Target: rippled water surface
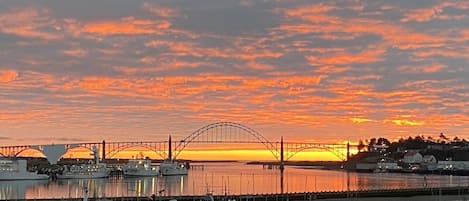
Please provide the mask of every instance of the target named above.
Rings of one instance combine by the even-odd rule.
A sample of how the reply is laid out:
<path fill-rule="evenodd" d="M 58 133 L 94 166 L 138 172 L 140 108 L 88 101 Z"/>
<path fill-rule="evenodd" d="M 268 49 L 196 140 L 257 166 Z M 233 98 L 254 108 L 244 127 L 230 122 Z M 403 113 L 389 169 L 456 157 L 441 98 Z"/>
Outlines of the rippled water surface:
<path fill-rule="evenodd" d="M 286 167 L 283 177 L 283 187 L 281 173 L 276 169 L 265 169 L 261 166 L 247 165 L 241 162 L 233 162 L 231 163 L 204 163 L 192 165 L 203 165 L 203 169 L 199 166 L 190 170 L 188 176 L 130 177 L 115 176 L 104 179 L 77 179 L 50 181 L 0 181 L 0 199 L 37 198 L 59 198 L 82 197 L 84 187 L 89 188 L 88 197 L 144 196 L 159 195 L 201 195 L 211 192 L 215 194 L 240 194 L 294 192 L 317 191 L 341 191 L 363 189 L 404 188 L 430 186 L 434 187 L 443 186 L 469 186 L 469 177 L 465 176 L 407 174 L 389 173 L 359 173 L 331 170 L 322 170 L 310 168 Z"/>

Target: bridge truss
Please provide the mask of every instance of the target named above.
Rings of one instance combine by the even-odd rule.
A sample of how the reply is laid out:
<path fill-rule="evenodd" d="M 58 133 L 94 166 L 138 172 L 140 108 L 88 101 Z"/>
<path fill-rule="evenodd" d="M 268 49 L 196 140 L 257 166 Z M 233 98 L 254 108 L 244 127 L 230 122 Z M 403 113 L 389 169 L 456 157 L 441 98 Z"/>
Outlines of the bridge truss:
<path fill-rule="evenodd" d="M 182 151 L 186 149 L 191 144 L 246 144 L 261 145 L 272 154 L 276 161 L 280 161 L 281 157 L 281 142 L 277 142 L 270 141 L 256 131 L 248 127 L 238 123 L 230 122 L 219 122 L 207 125 L 198 129 L 183 139 L 175 142 L 167 141 L 152 141 L 130 142 L 117 142 L 85 143 L 63 144 L 66 151 L 79 147 L 87 149 L 91 151 L 94 146 L 100 150 L 101 157 L 107 159 L 114 158 L 121 152 L 135 148 L 143 149 L 154 153 L 162 159 L 166 159 L 171 156 L 174 159 L 180 155 Z M 311 143 L 306 143 L 284 142 L 284 159 L 289 160 L 297 154 L 303 151 L 316 150 L 331 152 L 340 159 L 346 161 L 349 148 L 347 144 L 333 144 Z M 6 157 L 17 157 L 24 151 L 30 149 L 38 150 L 42 152 L 45 145 L 26 145 L 24 146 L 6 146 L 0 147 L 0 155 Z"/>

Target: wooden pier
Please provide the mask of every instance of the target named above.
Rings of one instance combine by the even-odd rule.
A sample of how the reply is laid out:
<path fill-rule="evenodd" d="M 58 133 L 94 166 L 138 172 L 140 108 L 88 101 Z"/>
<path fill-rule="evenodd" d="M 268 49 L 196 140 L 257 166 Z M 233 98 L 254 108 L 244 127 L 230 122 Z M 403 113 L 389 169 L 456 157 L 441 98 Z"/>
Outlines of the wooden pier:
<path fill-rule="evenodd" d="M 96 198 L 88 198 L 89 201 L 107 200 L 118 201 L 152 201 L 156 200 L 163 201 L 229 201 L 308 201 L 325 199 L 356 198 L 385 197 L 402 197 L 425 196 L 458 195 L 469 195 L 469 186 L 465 187 L 453 187 L 431 188 L 396 189 L 370 190 L 344 191 L 316 192 L 305 192 L 276 194 L 256 194 L 234 195 L 214 195 L 186 196 L 154 196 L 156 195 L 145 197 L 118 197 Z M 56 198 L 58 199 L 27 199 L 27 201 L 37 200 L 38 201 L 51 201 L 68 200 L 79 201 L 84 199 L 79 198 L 65 199 Z"/>

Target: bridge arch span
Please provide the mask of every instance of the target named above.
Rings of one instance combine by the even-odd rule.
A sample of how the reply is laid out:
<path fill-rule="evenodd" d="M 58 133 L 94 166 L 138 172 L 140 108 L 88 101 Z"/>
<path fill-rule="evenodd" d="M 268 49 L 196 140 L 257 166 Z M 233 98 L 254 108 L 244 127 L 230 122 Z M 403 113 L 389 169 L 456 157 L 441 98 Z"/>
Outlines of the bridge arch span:
<path fill-rule="evenodd" d="M 59 160 L 63 158 L 70 152 L 77 151 L 75 150 L 83 149 L 89 152 L 90 156 L 93 152 L 93 151 L 92 147 L 86 145 L 86 144 L 84 145 L 72 146 L 66 145 L 66 148 L 59 158 Z M 71 158 L 73 158 L 72 156 Z"/>
<path fill-rule="evenodd" d="M 256 143 L 260 142 L 269 150 L 276 159 L 279 160 L 280 153 L 276 146 L 255 130 L 241 124 L 232 122 L 217 122 L 202 127 L 192 133 L 177 144 L 174 150 L 174 158 L 176 158 L 190 143 L 194 142 L 217 143 Z M 246 137 L 250 138 L 255 140 L 246 140 Z"/>
<path fill-rule="evenodd" d="M 56 164 L 60 158 L 62 158 L 69 150 L 77 148 L 83 148 L 92 151 L 92 146 L 96 146 L 96 143 L 87 143 L 83 144 L 63 144 L 41 145 L 32 145 L 20 146 L 4 147 L 0 148 L 2 156 L 7 157 L 18 157 L 24 152 L 28 150 L 33 150 L 39 152 L 44 157 L 52 164 Z"/>
<path fill-rule="evenodd" d="M 24 152 L 28 150 L 32 150 L 37 152 L 41 154 L 42 154 L 43 157 L 47 158 L 47 156 L 40 150 L 33 147 L 28 147 L 30 148 L 24 148 L 18 151 L 14 154 L 14 157 L 18 157 Z"/>
<path fill-rule="evenodd" d="M 308 143 L 300 143 L 288 144 L 288 142 L 285 146 L 287 151 L 285 154 L 285 158 L 287 161 L 289 160 L 299 153 L 303 151 L 312 150 L 322 150 L 331 153 L 339 159 L 343 161 L 347 161 L 347 145 L 345 144 L 330 144 Z"/>
<path fill-rule="evenodd" d="M 166 146 L 166 142 L 159 142 L 155 144 L 156 143 L 148 142 L 135 142 L 133 143 L 117 143 L 117 146 L 113 146 L 106 154 L 106 158 L 112 158 L 116 156 L 119 153 L 125 150 L 127 150 L 133 148 L 143 148 L 148 151 L 150 151 L 161 157 L 164 160 L 167 156 L 166 150 L 162 150 L 160 146 Z"/>

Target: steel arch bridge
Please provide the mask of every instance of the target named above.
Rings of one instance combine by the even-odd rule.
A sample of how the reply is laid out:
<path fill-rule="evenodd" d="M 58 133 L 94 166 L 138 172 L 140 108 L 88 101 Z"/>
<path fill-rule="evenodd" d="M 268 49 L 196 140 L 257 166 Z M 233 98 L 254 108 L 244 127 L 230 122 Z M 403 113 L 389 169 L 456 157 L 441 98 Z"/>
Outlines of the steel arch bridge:
<path fill-rule="evenodd" d="M 182 140 L 176 145 L 174 152 L 175 159 L 189 144 L 194 143 L 256 143 L 260 143 L 264 145 L 266 149 L 270 151 L 278 161 L 280 151 L 276 145 L 268 140 L 264 137 L 254 130 L 241 124 L 232 122 L 218 122 L 210 124 L 198 129 Z"/>
<path fill-rule="evenodd" d="M 281 142 L 275 141 L 270 141 L 255 130 L 241 124 L 232 122 L 217 122 L 201 127 L 183 139 L 175 142 L 167 141 L 118 142 L 86 143 L 64 144 L 52 146 L 63 146 L 63 151 L 56 156 L 60 158 L 69 150 L 80 147 L 91 151 L 93 147 L 99 148 L 103 159 L 116 157 L 121 152 L 133 148 L 142 148 L 147 151 L 151 151 L 163 159 L 171 158 L 174 159 L 191 144 L 223 143 L 230 144 L 262 144 L 273 156 L 279 162 L 281 158 Z M 295 142 L 284 142 L 284 159 L 289 160 L 297 154 L 303 151 L 312 150 L 321 150 L 330 152 L 336 156 L 341 160 L 345 161 L 347 159 L 348 151 L 350 147 L 346 144 L 299 143 Z M 16 157 L 26 150 L 31 149 L 37 150 L 43 153 L 47 152 L 46 148 L 50 145 L 26 145 L 24 146 L 6 146 L 0 147 L 0 155 L 6 157 Z"/>

